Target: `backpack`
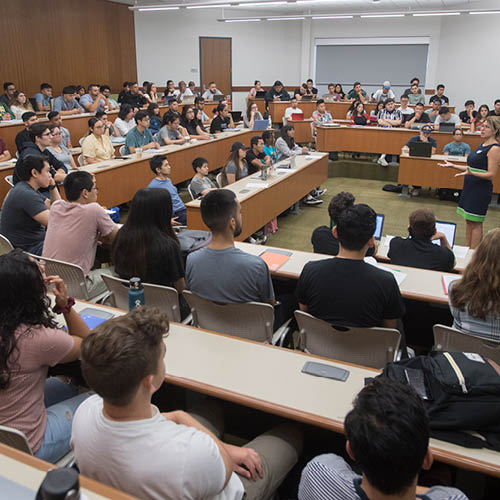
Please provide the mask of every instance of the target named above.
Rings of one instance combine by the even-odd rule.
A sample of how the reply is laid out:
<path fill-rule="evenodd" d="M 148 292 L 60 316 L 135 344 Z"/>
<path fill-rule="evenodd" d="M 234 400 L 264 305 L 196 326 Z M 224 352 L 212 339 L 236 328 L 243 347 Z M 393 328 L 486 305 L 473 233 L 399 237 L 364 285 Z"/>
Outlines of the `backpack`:
<path fill-rule="evenodd" d="M 182 229 L 177 233 L 177 237 L 179 241 L 183 258 L 186 259 L 188 254 L 206 246 L 210 243 L 212 235 L 211 232 L 200 230 L 196 230 Z"/>
<path fill-rule="evenodd" d="M 380 376 L 410 384 L 423 399 L 430 419 L 430 428 L 432 437 L 470 448 L 486 448 L 500 451 L 500 375 L 489 361 L 478 354 L 457 352 L 434 352 L 427 356 L 420 356 L 387 364 Z"/>

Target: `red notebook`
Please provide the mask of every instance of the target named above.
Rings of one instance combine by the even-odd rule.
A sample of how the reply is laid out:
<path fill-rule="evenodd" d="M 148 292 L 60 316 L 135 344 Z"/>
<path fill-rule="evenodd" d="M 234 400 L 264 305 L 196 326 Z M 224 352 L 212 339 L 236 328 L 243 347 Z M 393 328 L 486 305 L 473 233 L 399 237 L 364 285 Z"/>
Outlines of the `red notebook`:
<path fill-rule="evenodd" d="M 278 270 L 290 257 L 292 254 L 291 252 L 279 250 L 266 250 L 259 255 L 265 261 L 269 268 L 269 270 L 273 272 Z"/>

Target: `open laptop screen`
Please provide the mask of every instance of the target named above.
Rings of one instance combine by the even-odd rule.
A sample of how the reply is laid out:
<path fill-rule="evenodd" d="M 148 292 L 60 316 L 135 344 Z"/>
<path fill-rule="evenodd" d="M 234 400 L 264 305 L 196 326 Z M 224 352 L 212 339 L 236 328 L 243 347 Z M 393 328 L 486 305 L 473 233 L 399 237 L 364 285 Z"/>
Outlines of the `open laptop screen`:
<path fill-rule="evenodd" d="M 376 217 L 376 227 L 375 231 L 374 236 L 376 240 L 380 240 L 381 239 L 384 222 L 385 216 L 384 214 L 377 214 Z"/>

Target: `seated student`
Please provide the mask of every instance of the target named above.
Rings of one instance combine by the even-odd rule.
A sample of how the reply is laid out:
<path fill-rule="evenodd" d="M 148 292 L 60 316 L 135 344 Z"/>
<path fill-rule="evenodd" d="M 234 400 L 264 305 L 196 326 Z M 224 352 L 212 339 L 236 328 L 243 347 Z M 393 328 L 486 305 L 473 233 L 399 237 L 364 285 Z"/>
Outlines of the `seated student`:
<path fill-rule="evenodd" d="M 51 175 L 49 165 L 40 154 L 38 156 L 30 155 L 17 165 L 19 180 L 11 190 L 4 200 L 0 216 L 0 233 L 6 237 L 14 247 L 22 249 L 36 255 L 41 255 L 45 236 L 45 230 L 47 226 L 51 204 L 60 198 L 59 192 Z M 39 192 L 40 188 L 50 188 L 50 201 Z"/>
<path fill-rule="evenodd" d="M 102 122 L 104 126 L 104 134 L 110 137 L 120 137 L 120 133 L 113 123 L 110 122 L 107 113 L 103 112 L 96 112 L 95 117 L 96 118 L 102 121 Z"/>
<path fill-rule="evenodd" d="M 50 108 L 50 104 L 52 97 L 52 90 L 53 90 L 51 85 L 47 83 L 42 83 L 40 86 L 40 92 L 34 95 L 36 103 L 36 111 L 50 111 L 51 107 Z"/>
<path fill-rule="evenodd" d="M 250 145 L 250 149 L 247 150 L 246 155 L 246 161 L 248 165 L 248 172 L 250 175 L 260 171 L 263 168 L 268 168 L 271 164 L 271 158 L 265 154 L 264 149 L 264 142 L 262 138 L 263 137 L 255 136 L 251 138 Z"/>
<path fill-rule="evenodd" d="M 25 128 L 19 132 L 17 134 L 15 138 L 15 142 L 18 153 L 20 154 L 26 143 L 31 143 L 32 139 L 29 132 L 29 129 L 33 124 L 37 122 L 37 115 L 33 112 L 27 112 L 22 115 L 23 124 Z"/>
<path fill-rule="evenodd" d="M 109 135 L 105 134 L 105 131 L 103 122 L 95 117 L 93 117 L 88 120 L 88 124 L 90 132 L 88 136 L 84 140 L 82 144 L 82 153 L 85 164 L 90 164 L 97 163 L 114 158 L 114 148 Z"/>
<path fill-rule="evenodd" d="M 437 91 L 435 95 L 434 95 L 429 99 L 429 103 L 431 103 L 436 100 L 438 100 L 442 106 L 448 106 L 449 104 L 449 99 L 444 94 L 445 87 L 442 83 L 437 86 Z"/>
<path fill-rule="evenodd" d="M 248 104 L 247 109 L 243 116 L 243 123 L 245 128 L 253 129 L 255 120 L 261 120 L 263 119 L 262 115 L 258 109 L 257 103 L 249 101 Z"/>
<path fill-rule="evenodd" d="M 471 132 L 480 132 L 484 125 L 490 113 L 487 105 L 484 104 L 479 107 L 477 115 L 472 121 L 470 128 Z"/>
<path fill-rule="evenodd" d="M 13 120 L 15 119 L 15 115 L 13 111 L 12 112 L 8 104 L 3 101 L 0 101 L 0 121 L 8 121 Z"/>
<path fill-rule="evenodd" d="M 86 89 L 84 86 L 80 85 L 75 85 L 75 99 L 79 102 L 82 96 L 86 94 Z"/>
<path fill-rule="evenodd" d="M 168 112 L 164 114 L 163 121 L 163 125 L 158 134 L 159 138 L 161 140 L 160 145 L 183 144 L 189 139 L 183 135 L 184 129 L 180 125 L 180 118 L 176 115 Z"/>
<path fill-rule="evenodd" d="M 274 130 L 265 130 L 262 134 L 262 138 L 264 142 L 264 152 L 266 156 L 270 157 L 272 164 L 278 161 L 278 157 L 277 152 L 274 145 Z"/>
<path fill-rule="evenodd" d="M 100 86 L 99 90 L 105 100 L 106 100 L 107 110 L 106 109 L 103 111 L 109 111 L 119 109 L 120 106 L 117 101 L 116 101 L 110 97 L 111 93 L 111 88 L 107 85 L 103 85 L 101 86 Z"/>
<path fill-rule="evenodd" d="M 165 114 L 168 113 L 172 115 L 176 115 L 179 119 L 181 116 L 179 112 L 179 104 L 176 98 L 174 97 L 173 97 L 168 99 L 165 103 L 168 107 L 168 109 Z"/>
<path fill-rule="evenodd" d="M 60 112 L 61 115 L 71 115 L 83 113 L 84 109 L 75 98 L 75 86 L 65 86 L 62 91 L 62 95 L 54 99 L 52 103 L 52 110 Z"/>
<path fill-rule="evenodd" d="M 489 112 L 489 116 L 500 117 L 500 99 L 496 99 L 494 103 L 494 108 Z"/>
<path fill-rule="evenodd" d="M 195 198 L 198 198 L 205 195 L 209 192 L 217 188 L 208 175 L 209 173 L 208 162 L 205 158 L 199 157 L 192 161 L 192 166 L 195 174 L 190 183 L 190 188 L 192 193 Z"/>
<path fill-rule="evenodd" d="M 166 103 L 168 97 L 174 96 L 173 95 L 175 91 L 175 86 L 173 80 L 167 80 L 165 87 L 164 96 L 163 96 Z"/>
<path fill-rule="evenodd" d="M 317 126 L 327 123 L 333 123 L 333 118 L 330 112 L 326 108 L 326 102 L 322 99 L 316 100 L 316 110 L 312 114 L 312 118 L 313 128 L 316 133 Z"/>
<path fill-rule="evenodd" d="M 456 114 L 452 113 L 447 106 L 442 106 L 439 111 L 439 115 L 434 122 L 434 126 L 435 130 L 439 130 L 441 123 L 454 124 L 456 128 L 460 128 L 461 124 L 460 118 Z"/>
<path fill-rule="evenodd" d="M 388 254 L 392 264 L 446 272 L 451 272 L 455 264 L 455 256 L 444 234 L 436 231 L 436 219 L 432 209 L 422 208 L 412 212 L 409 217 L 408 238 L 396 237 L 392 238 L 390 242 Z M 433 244 L 433 240 L 439 240 L 441 246 Z"/>
<path fill-rule="evenodd" d="M 339 240 L 333 235 L 332 228 L 336 225 L 340 215 L 345 209 L 354 205 L 355 198 L 350 192 L 340 192 L 331 199 L 328 207 L 328 211 L 330 218 L 330 226 L 325 225 L 317 227 L 313 232 L 311 238 L 314 253 L 318 253 L 336 256 L 339 252 Z M 376 252 L 377 247 L 375 246 L 368 249 L 366 256 L 373 256 Z"/>
<path fill-rule="evenodd" d="M 179 196 L 177 188 L 173 184 L 169 176 L 171 172 L 171 168 L 166 155 L 156 155 L 149 161 L 151 170 L 157 176 L 149 183 L 148 188 L 162 188 L 168 190 L 171 197 L 174 216 L 177 220 L 178 224 L 182 225 L 186 225 L 186 208 Z"/>
<path fill-rule="evenodd" d="M 308 152 L 308 147 L 301 147 L 296 144 L 294 139 L 295 131 L 293 125 L 287 124 L 282 127 L 280 134 L 280 136 L 276 141 L 275 145 L 278 156 L 279 161 L 286 158 L 301 154 L 304 154 Z"/>
<path fill-rule="evenodd" d="M 4 103 L 4 104 L 8 105 L 16 91 L 16 87 L 14 83 L 12 82 L 4 82 L 3 86 L 4 92 L 4 94 L 0 96 L 0 103 Z"/>
<path fill-rule="evenodd" d="M 304 83 L 295 89 L 293 93 L 293 97 L 299 101 L 301 101 L 303 96 L 306 95 L 307 95 L 307 85 Z"/>
<path fill-rule="evenodd" d="M 388 99 L 395 99 L 395 95 L 391 88 L 391 86 L 390 81 L 384 81 L 384 82 L 381 88 L 376 91 L 372 96 L 372 101 L 375 102 L 383 102 L 387 100 Z"/>
<path fill-rule="evenodd" d="M 180 245 L 172 226 L 172 200 L 168 189 L 141 189 L 134 195 L 127 220 L 114 239 L 112 250 L 112 258 L 115 272 L 120 278 L 128 280 L 133 277 L 140 277 L 141 282 L 173 287 L 181 294 L 185 287 L 184 268 Z"/>
<path fill-rule="evenodd" d="M 191 91 L 188 87 L 185 81 L 180 81 L 178 84 L 178 90 L 175 90 L 173 94 L 176 98 L 182 101 L 185 95 L 186 96 L 192 96 L 193 95 Z"/>
<path fill-rule="evenodd" d="M 72 307 L 75 300 L 68 296 L 64 282 L 59 276 L 46 276 L 43 267 L 20 250 L 15 250 L 0 257 L 0 278 L 3 285 L 0 294 L 2 305 L 2 342 L 0 346 L 0 425 L 12 427 L 24 433 L 35 457 L 54 463 L 70 451 L 70 439 L 73 416 L 78 406 L 88 397 L 88 393 L 78 395 L 78 388 L 68 381 L 56 376 L 47 378 L 48 368 L 59 363 L 68 363 L 79 359 L 81 339 L 89 335 L 89 330 L 80 316 Z M 53 313 L 63 313 L 67 326 L 67 331 L 57 326 Z M 55 302 L 54 309 L 47 294 L 47 288 L 52 285 Z"/>
<path fill-rule="evenodd" d="M 228 128 L 235 128 L 231 113 L 230 113 L 228 105 L 220 103 L 216 109 L 217 115 L 212 121 L 210 127 L 210 134 L 214 134 L 218 132 L 224 132 Z"/>
<path fill-rule="evenodd" d="M 11 159 L 11 155 L 4 141 L 0 137 L 0 162 L 3 162 L 7 161 Z"/>
<path fill-rule="evenodd" d="M 47 150 L 50 151 L 55 158 L 63 163 L 68 170 L 72 170 L 78 168 L 69 149 L 64 145 L 62 135 L 60 128 L 55 125 L 50 125 L 49 129 L 51 133 L 50 138 L 50 146 L 47 147 Z"/>
<path fill-rule="evenodd" d="M 157 86 L 152 82 L 148 82 L 146 86 L 145 91 L 144 97 L 145 97 L 149 104 L 153 104 L 157 103 L 161 101 L 161 99 L 157 91 Z"/>
<path fill-rule="evenodd" d="M 188 105 L 184 105 L 181 116 L 181 125 L 184 133 L 192 139 L 203 140 L 209 140 L 210 136 L 205 130 L 202 123 L 196 118 L 195 110 L 194 106 Z"/>
<path fill-rule="evenodd" d="M 441 101 L 437 99 L 430 103 L 432 107 L 428 110 L 426 112 L 428 115 L 432 123 L 436 123 L 435 122 L 439 116 L 439 112 L 441 108 Z"/>
<path fill-rule="evenodd" d="M 91 388 L 97 393 L 80 406 L 74 420 L 71 442 L 80 471 L 87 476 L 140 498 L 153 500 L 202 499 L 237 499 L 258 500 L 271 498 L 283 479 L 296 462 L 301 451 L 302 437 L 300 430 L 291 424 L 283 424 L 258 437 L 243 447 L 225 444 L 218 438 L 223 429 L 222 413 L 216 403 L 209 401 L 190 414 L 183 411 L 163 413 L 151 403 L 152 394 L 162 385 L 165 375 L 165 361 L 168 357 L 164 341 L 170 331 L 167 315 L 154 308 L 142 307 L 99 325 L 82 345 L 82 371 Z"/>
<path fill-rule="evenodd" d="M 203 98 L 207 100 L 211 101 L 215 100 L 213 98 L 214 95 L 223 95 L 221 91 L 217 89 L 216 84 L 216 83 L 212 81 L 213 82 L 209 82 L 208 87 L 202 95 Z"/>
<path fill-rule="evenodd" d="M 354 82 L 353 87 L 349 92 L 346 97 L 346 100 L 351 101 L 358 100 L 362 102 L 364 102 L 367 96 L 367 94 L 365 90 L 363 90 L 360 82 Z"/>
<path fill-rule="evenodd" d="M 124 96 L 122 100 L 122 104 L 124 103 L 129 104 L 133 107 L 137 107 L 140 108 L 148 104 L 148 102 L 142 94 L 139 89 L 137 82 L 129 82 L 129 90 Z"/>
<path fill-rule="evenodd" d="M 69 130 L 61 125 L 63 121 L 60 113 L 56 111 L 50 111 L 47 115 L 49 125 L 54 125 L 58 127 L 62 135 L 62 142 L 65 147 L 69 149 L 72 149 L 71 139 Z"/>
<path fill-rule="evenodd" d="M 331 84 L 328 84 L 328 93 L 322 95 L 323 98 L 327 97 L 333 99 L 333 101 L 337 102 L 342 100 L 342 96 L 336 91 L 336 87 L 333 83 L 329 83 Z"/>
<path fill-rule="evenodd" d="M 298 114 L 302 113 L 303 115 L 303 111 L 298 107 L 298 100 L 294 97 L 293 96 L 290 102 L 290 106 L 285 109 L 284 118 L 285 122 L 289 121 L 293 121 L 292 118 L 292 114 Z"/>
<path fill-rule="evenodd" d="M 474 119 L 475 119 L 477 115 L 477 111 L 474 108 L 476 103 L 472 100 L 467 100 L 464 105 L 465 109 L 465 110 L 460 112 L 459 115 L 460 119 L 463 124 L 471 124 Z"/>
<path fill-rule="evenodd" d="M 273 101 L 290 101 L 290 96 L 284 87 L 283 83 L 277 79 L 271 88 L 265 93 L 266 109 L 268 102 Z"/>
<path fill-rule="evenodd" d="M 196 96 L 200 96 L 201 94 L 196 89 L 196 85 L 194 81 L 189 81 L 188 83 L 188 87 L 191 92 L 191 95 Z"/>
<path fill-rule="evenodd" d="M 84 108 L 86 112 L 90 113 L 94 113 L 98 111 L 104 111 L 110 108 L 110 106 L 107 100 L 101 92 L 99 84 L 90 84 L 88 87 L 88 93 L 83 95 L 80 99 L 79 104 Z"/>
<path fill-rule="evenodd" d="M 150 118 L 150 130 L 153 135 L 159 132 L 160 128 L 161 130 L 163 120 L 160 111 L 159 105 L 155 103 L 151 103 L 148 107 L 147 112 Z"/>
<path fill-rule="evenodd" d="M 300 309 L 322 320 L 338 325 L 361 327 L 378 327 L 396 328 L 397 320 L 403 316 L 405 308 L 396 280 L 392 274 L 370 264 L 364 262 L 367 250 L 375 245 L 376 214 L 368 205 L 360 204 L 347 208 L 341 212 L 335 227 L 332 229 L 334 237 L 338 238 L 340 244 L 338 257 L 306 263 L 298 281 L 296 292 Z"/>
<path fill-rule="evenodd" d="M 370 123 L 376 125 L 378 120 L 377 117 L 380 111 L 384 108 L 384 103 L 382 102 L 378 102 L 375 107 L 370 113 Z M 354 101 L 351 105 L 349 109 L 350 110 L 352 107 L 352 111 L 349 111 L 348 112 L 349 118 L 351 117 L 355 108 L 360 104 L 363 104 L 359 102 L 361 101 Z"/>
<path fill-rule="evenodd" d="M 365 126 L 364 125 L 370 124 L 370 116 L 366 113 L 365 108 L 363 103 L 358 102 L 354 110 L 351 115 L 350 122 L 352 124 Z"/>
<path fill-rule="evenodd" d="M 410 138 L 402 149 L 404 153 L 409 153 L 409 144 L 416 142 L 427 142 L 431 143 L 432 147 L 432 154 L 436 154 L 437 143 L 435 139 L 431 135 L 433 129 L 432 125 L 427 125 L 423 126 L 420 130 L 419 135 L 414 137 Z"/>
<path fill-rule="evenodd" d="M 130 89 L 130 82 L 126 81 L 123 84 L 122 89 L 119 94 L 117 100 L 119 104 L 122 104 L 125 96 L 129 91 Z"/>
<path fill-rule="evenodd" d="M 500 229 L 496 228 L 489 231 L 478 246 L 459 280 L 455 281 L 450 284 L 448 297 L 450 309 L 454 320 L 453 327 L 464 333 L 475 335 L 498 342 L 500 338 L 499 322 L 500 314 L 500 302 L 498 298 L 499 261 L 500 239 Z"/>
<path fill-rule="evenodd" d="M 318 89 L 314 87 L 312 79 L 308 79 L 306 82 L 306 91 L 307 95 L 310 95 L 317 96 L 318 93 Z"/>
<path fill-rule="evenodd" d="M 135 120 L 137 124 L 134 128 L 127 133 L 125 145 L 125 154 L 135 154 L 137 148 L 142 148 L 143 150 L 152 149 L 159 149 L 160 145 L 155 141 L 151 132 L 149 129 L 150 120 L 149 116 L 145 110 L 140 110 L 135 115 Z"/>
<path fill-rule="evenodd" d="M 410 92 L 407 94 L 409 102 L 410 105 L 425 104 L 425 98 L 420 89 L 419 89 L 417 84 L 413 84 L 410 88 Z"/>
<path fill-rule="evenodd" d="M 64 181 L 64 189 L 67 200 L 59 200 L 53 204 L 49 213 L 48 226 L 41 256 L 75 264 L 81 267 L 86 277 L 86 283 L 90 298 L 98 296 L 105 291 L 106 287 L 101 276 L 104 272 L 110 275 L 111 269 L 92 269 L 95 260 L 97 245 L 101 243 L 111 245 L 119 229 L 106 212 L 97 202 L 98 190 L 95 177 L 90 173 L 84 170 L 70 173 Z"/>
<path fill-rule="evenodd" d="M 259 80 L 255 80 L 254 83 L 254 87 L 251 88 L 248 95 L 248 99 L 255 98 L 257 92 L 263 92 L 264 90 L 261 85 L 261 83 Z"/>
<path fill-rule="evenodd" d="M 384 127 L 398 127 L 402 125 L 403 119 L 401 112 L 395 109 L 395 99 L 387 99 L 384 103 L 384 108 L 380 110 L 377 116 L 377 121 L 379 126 Z M 378 158 L 377 163 L 385 167 L 390 163 L 392 159 L 392 155 L 383 154 Z"/>
<path fill-rule="evenodd" d="M 195 98 L 195 107 L 201 111 L 202 115 L 201 120 L 203 123 L 211 121 L 208 115 L 204 112 L 204 108 L 205 100 L 203 97 L 199 96 Z"/>
<path fill-rule="evenodd" d="M 248 165 L 246 159 L 246 153 L 249 148 L 239 141 L 237 141 L 232 144 L 231 153 L 227 162 L 222 171 L 222 185 L 226 186 L 235 182 L 248 175 Z"/>
<path fill-rule="evenodd" d="M 471 151 L 470 147 L 467 143 L 463 142 L 463 132 L 460 128 L 456 128 L 453 135 L 453 141 L 445 145 L 443 149 L 443 155 L 464 156 L 468 156 Z"/>
<path fill-rule="evenodd" d="M 401 94 L 400 100 L 401 106 L 397 109 L 402 115 L 403 120 L 403 124 L 405 124 L 408 119 L 414 114 L 414 109 L 409 106 L 409 101 L 408 96 L 403 94 L 402 96 Z"/>
<path fill-rule="evenodd" d="M 22 119 L 22 115 L 26 112 L 33 112 L 34 110 L 31 103 L 28 99 L 25 93 L 19 90 L 16 90 L 9 104 L 11 111 L 15 115 L 15 119 L 20 120 Z"/>
<path fill-rule="evenodd" d="M 421 128 L 422 124 L 427 124 L 431 122 L 431 119 L 428 113 L 425 112 L 424 104 L 419 103 L 415 105 L 413 114 L 409 115 L 404 123 L 405 128 Z"/>
<path fill-rule="evenodd" d="M 416 85 L 418 92 L 415 93 L 420 94 L 422 94 L 422 92 L 420 88 L 419 87 L 420 82 L 419 78 L 415 77 L 410 82 L 410 87 L 408 88 L 404 91 L 404 95 L 409 96 L 410 93 L 412 93 L 411 87 L 414 85 Z"/>
<path fill-rule="evenodd" d="M 120 110 L 117 117 L 114 122 L 114 126 L 118 131 L 122 137 L 125 137 L 128 133 L 131 130 L 135 127 L 136 123 L 134 117 L 135 114 L 134 109 L 131 105 L 125 103 L 121 105 Z"/>
<path fill-rule="evenodd" d="M 466 496 L 455 488 L 436 486 L 429 488 L 417 486 L 420 470 L 429 470 L 434 460 L 429 445 L 430 432 L 429 427 L 429 418 L 421 398 L 411 386 L 385 378 L 376 378 L 363 388 L 355 399 L 353 409 L 347 414 L 344 424 L 347 439 L 346 450 L 349 456 L 361 468 L 362 476 L 358 475 L 342 457 L 334 454 L 324 454 L 316 457 L 308 463 L 302 472 L 298 495 L 298 500 L 320 500 L 327 499 L 360 500 L 374 499 L 381 500 L 406 499 L 447 500 L 468 500 Z"/>

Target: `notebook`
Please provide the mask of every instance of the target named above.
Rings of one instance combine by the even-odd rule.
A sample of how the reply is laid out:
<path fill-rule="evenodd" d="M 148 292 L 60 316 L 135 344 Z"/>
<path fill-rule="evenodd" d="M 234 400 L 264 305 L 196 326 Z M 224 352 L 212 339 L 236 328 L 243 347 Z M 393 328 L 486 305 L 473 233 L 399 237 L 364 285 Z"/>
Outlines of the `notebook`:
<path fill-rule="evenodd" d="M 287 262 L 292 254 L 293 253 L 288 251 L 282 250 L 275 249 L 271 250 L 266 250 L 259 255 L 265 261 L 268 266 L 270 271 L 276 271 L 286 262 Z"/>

